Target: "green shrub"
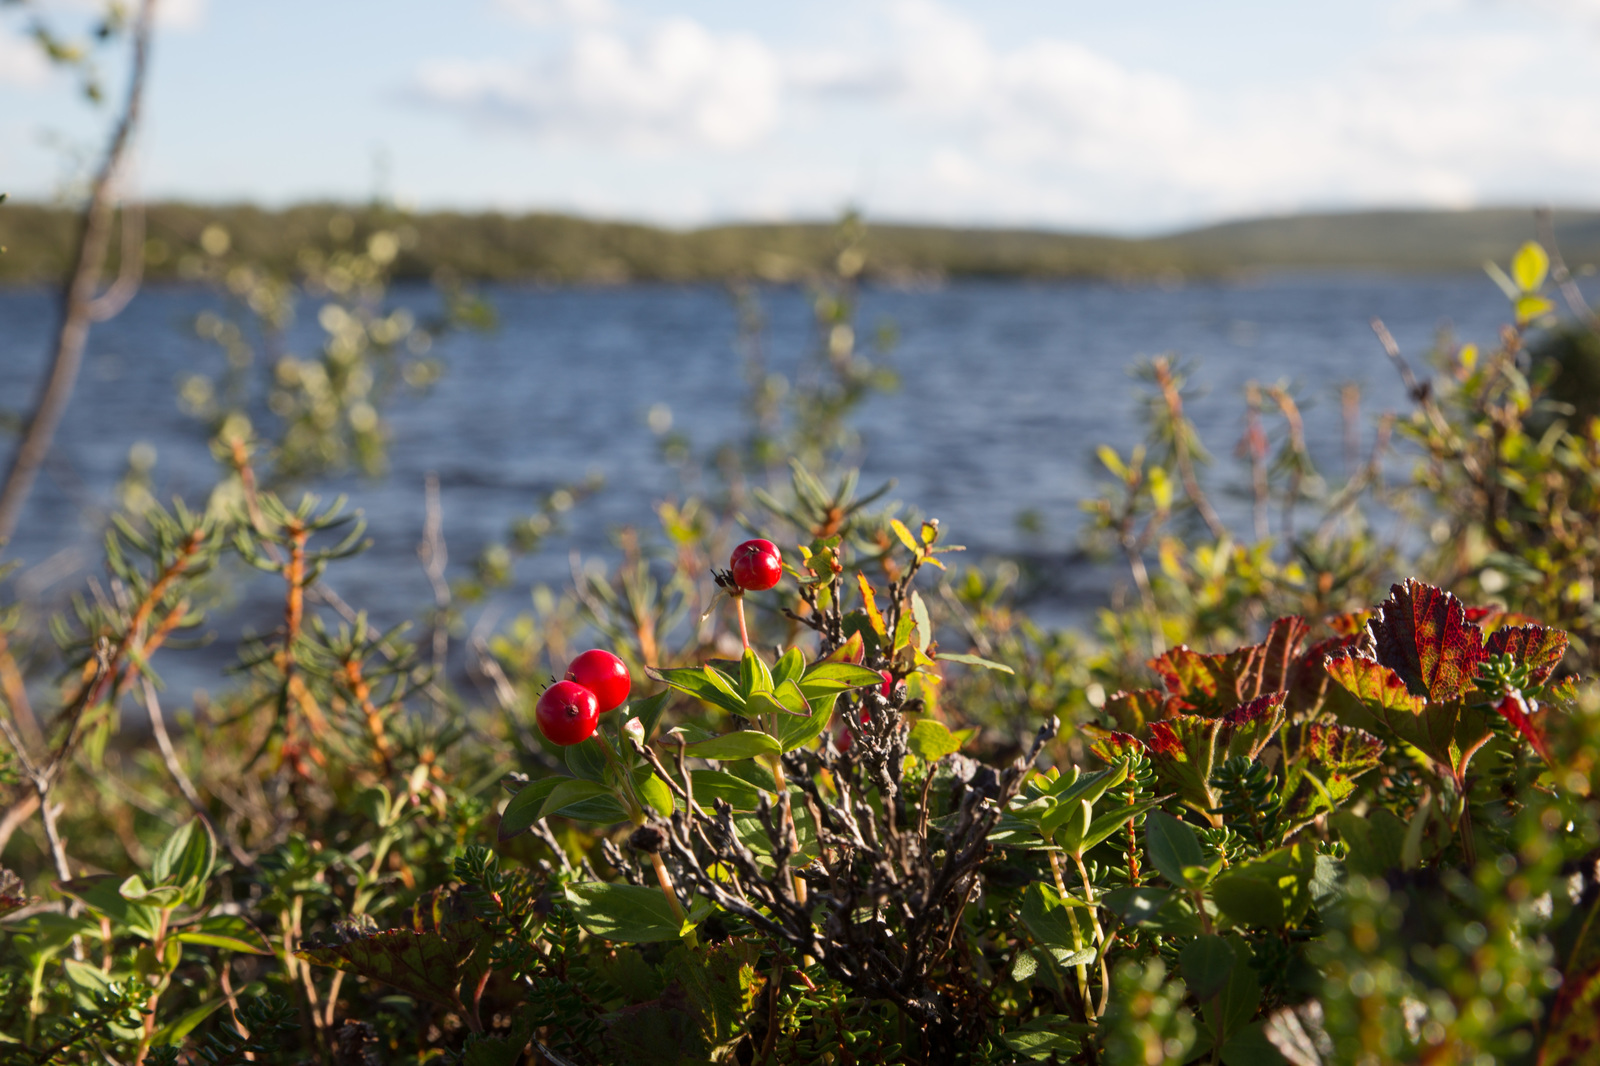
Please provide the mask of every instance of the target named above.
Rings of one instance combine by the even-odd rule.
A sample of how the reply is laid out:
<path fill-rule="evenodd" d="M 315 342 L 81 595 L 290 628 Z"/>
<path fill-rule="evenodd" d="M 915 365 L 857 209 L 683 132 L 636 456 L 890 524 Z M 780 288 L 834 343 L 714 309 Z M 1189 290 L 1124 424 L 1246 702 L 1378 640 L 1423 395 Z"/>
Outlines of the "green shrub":
<path fill-rule="evenodd" d="M 535 595 L 531 613 L 461 641 L 472 606 L 588 487 L 548 502 L 450 584 L 437 528 L 422 551 L 437 591 L 419 640 L 378 628 L 335 592 L 339 565 L 365 545 L 358 517 L 292 486 L 342 464 L 382 465 L 382 390 L 292 391 L 280 369 L 239 355 L 233 381 L 184 388 L 212 435 L 223 474 L 203 505 L 160 507 L 145 492 L 108 533 L 108 578 L 55 623 L 12 610 L 0 656 L 11 805 L 0 846 L 21 877 L 0 880 L 0 1048 L 15 1062 L 742 1062 L 1508 1062 L 1579 1063 L 1594 1036 L 1600 715 L 1577 675 L 1597 654 L 1592 580 L 1600 426 L 1555 422 L 1535 436 L 1542 384 L 1526 373 L 1523 329 L 1549 314 L 1536 253 L 1513 263 L 1519 322 L 1487 356 L 1441 342 L 1435 383 L 1409 382 L 1409 412 L 1380 420 L 1374 449 L 1336 487 L 1315 470 L 1289 390 L 1254 384 L 1247 394 L 1247 459 L 1258 500 L 1251 536 L 1226 529 L 1207 500 L 1205 447 L 1183 413 L 1187 371 L 1169 359 L 1147 367 L 1149 440 L 1127 455 L 1101 450 L 1109 487 L 1088 505 L 1090 543 L 1122 559 L 1130 586 L 1093 636 L 1045 631 L 1015 605 L 1012 569 L 966 564 L 936 520 L 885 502 L 842 465 L 862 399 L 893 381 L 885 348 L 858 350 L 852 329 L 862 232 L 852 221 L 814 291 L 818 333 L 806 388 L 777 388 L 752 354 L 749 434 L 703 455 L 690 440 L 663 442 L 694 487 L 659 507 L 659 531 L 624 530 L 621 563 Z M 318 363 L 327 381 L 372 382 L 416 356 L 386 297 L 391 257 L 369 243 L 278 276 L 217 256 L 213 278 L 240 298 L 234 315 L 203 327 L 234 355 L 308 291 L 334 298 Z M 203 625 L 249 575 L 282 595 L 283 624 L 244 643 L 224 694 L 193 709 L 163 708 L 156 654 Z M 630 666 L 634 697 L 584 742 L 560 749 L 539 735 L 533 706 L 587 637 L 608 646 Z M 748 530 L 782 546 L 786 577 L 769 593 L 705 581 Z M 1374 533 L 1385 510 L 1432 534 L 1419 557 Z M 238 412 L 277 389 L 273 418 L 245 424 Z M 128 705 L 151 716 L 149 740 L 119 730 Z M 1385 484 L 1386 460 L 1416 464 L 1404 484 Z"/>

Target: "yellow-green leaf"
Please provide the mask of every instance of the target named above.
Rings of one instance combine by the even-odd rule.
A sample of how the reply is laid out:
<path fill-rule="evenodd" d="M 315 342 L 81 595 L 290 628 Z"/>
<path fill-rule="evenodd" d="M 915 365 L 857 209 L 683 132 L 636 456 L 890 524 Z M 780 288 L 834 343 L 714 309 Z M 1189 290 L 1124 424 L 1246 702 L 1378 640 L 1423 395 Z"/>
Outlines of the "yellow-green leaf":
<path fill-rule="evenodd" d="M 908 748 L 919 758 L 930 764 L 960 749 L 960 740 L 941 723 L 930 719 L 922 719 L 913 726 L 908 737 Z"/>
<path fill-rule="evenodd" d="M 920 554 L 921 547 L 903 523 L 897 519 L 891 519 L 890 525 L 894 532 L 906 547 L 915 554 Z"/>
<path fill-rule="evenodd" d="M 1120 479 L 1126 480 L 1128 475 L 1128 469 L 1117 453 L 1110 445 L 1102 444 L 1097 450 L 1097 456 L 1105 467 L 1113 474 Z"/>
<path fill-rule="evenodd" d="M 1512 276 L 1522 293 L 1534 293 L 1544 284 L 1549 268 L 1549 256 L 1539 243 L 1530 241 L 1524 244 L 1517 252 L 1512 262 Z"/>

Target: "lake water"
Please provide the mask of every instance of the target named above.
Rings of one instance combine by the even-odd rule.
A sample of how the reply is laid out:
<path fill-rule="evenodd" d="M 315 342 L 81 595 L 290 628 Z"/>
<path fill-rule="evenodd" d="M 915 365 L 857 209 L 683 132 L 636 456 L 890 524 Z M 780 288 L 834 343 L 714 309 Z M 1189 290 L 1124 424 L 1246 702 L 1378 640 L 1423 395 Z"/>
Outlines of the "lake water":
<path fill-rule="evenodd" d="M 869 289 L 862 295 L 859 334 L 892 320 L 900 335 L 889 361 L 902 377 L 898 391 L 872 398 L 861 413 L 863 484 L 897 478 L 895 496 L 942 520 L 947 536 L 980 556 L 1022 552 L 1047 560 L 1071 555 L 1081 519 L 1078 505 L 1101 477 L 1092 449 L 1102 441 L 1125 447 L 1139 436 L 1133 367 L 1139 358 L 1170 351 L 1194 363 L 1203 392 L 1189 407 L 1218 461 L 1213 476 L 1227 519 L 1248 530 L 1247 479 L 1231 455 L 1241 433 L 1244 383 L 1290 381 L 1306 409 L 1310 445 L 1325 471 L 1341 469 L 1340 387 L 1351 380 L 1364 386 L 1364 445 L 1370 446 L 1374 416 L 1403 403 L 1395 376 L 1367 323 L 1383 317 L 1418 370 L 1439 328 L 1450 327 L 1465 339 L 1491 344 L 1508 308 L 1495 286 L 1482 277 L 1292 276 L 1167 288 L 1090 283 L 962 282 L 920 290 Z M 556 486 L 599 471 L 607 487 L 567 514 L 563 532 L 539 555 L 519 562 L 517 590 L 494 605 L 497 612 L 520 609 L 531 583 L 564 581 L 570 548 L 605 553 L 608 531 L 622 524 L 651 524 L 653 502 L 680 491 L 646 416 L 659 403 L 701 449 L 741 431 L 742 366 L 732 302 L 718 287 L 541 288 L 502 286 L 486 290 L 500 317 L 495 332 L 449 336 L 433 352 L 447 365 L 443 380 L 425 396 L 397 396 L 388 413 L 395 433 L 387 479 L 338 478 L 318 490 L 349 492 L 368 520 L 375 547 L 333 573 L 339 592 L 383 618 L 401 618 L 432 599 L 416 560 L 426 474 L 439 474 L 451 559 L 461 566 Z M 156 447 L 155 480 L 163 495 L 202 493 L 214 477 L 202 427 L 179 410 L 174 384 L 187 373 L 219 370 L 222 356 L 189 328 L 196 313 L 218 302 L 203 288 L 155 287 L 145 289 L 119 318 L 94 329 L 78 389 L 8 557 L 25 564 L 14 585 L 30 596 L 60 598 L 94 566 L 104 509 L 135 441 Z M 54 324 L 54 296 L 40 290 L 0 290 L 0 410 L 23 411 L 35 391 Z M 791 370 L 816 347 L 807 297 L 794 289 L 765 290 L 767 359 L 775 369 Z M 1040 610 L 1070 621 L 1094 603 L 1105 579 L 1083 572 L 1053 585 Z M 432 294 L 418 289 L 398 291 L 398 301 L 425 309 Z M 270 627 L 272 606 L 264 602 L 237 612 Z M 1024 511 L 1042 520 L 1036 533 L 1018 528 Z M 311 351 L 316 327 L 308 324 L 297 337 Z"/>

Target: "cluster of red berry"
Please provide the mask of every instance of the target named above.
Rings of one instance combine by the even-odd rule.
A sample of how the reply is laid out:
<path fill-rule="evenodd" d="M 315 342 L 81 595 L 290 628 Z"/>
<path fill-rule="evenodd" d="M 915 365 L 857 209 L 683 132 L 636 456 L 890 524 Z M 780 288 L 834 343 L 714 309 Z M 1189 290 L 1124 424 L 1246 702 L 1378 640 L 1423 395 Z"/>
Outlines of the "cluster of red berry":
<path fill-rule="evenodd" d="M 571 664 L 564 679 L 553 684 L 541 695 L 536 708 L 536 719 L 542 734 L 553 743 L 562 746 L 578 744 L 592 736 L 598 725 L 599 715 L 619 707 L 627 700 L 631 687 L 631 679 L 626 666 L 620 658 L 605 650 L 593 649 L 580 654 Z M 740 590 L 763 591 L 776 586 L 782 574 L 781 554 L 775 545 L 763 538 L 740 543 L 730 559 L 730 571 Z"/>
<path fill-rule="evenodd" d="M 536 717 L 541 733 L 554 744 L 565 746 L 580 743 L 595 733 L 600 714 L 614 709 L 626 702 L 631 686 L 631 679 L 626 666 L 620 658 L 605 650 L 593 649 L 580 654 L 571 664 L 564 678 L 547 688 L 537 703 Z"/>

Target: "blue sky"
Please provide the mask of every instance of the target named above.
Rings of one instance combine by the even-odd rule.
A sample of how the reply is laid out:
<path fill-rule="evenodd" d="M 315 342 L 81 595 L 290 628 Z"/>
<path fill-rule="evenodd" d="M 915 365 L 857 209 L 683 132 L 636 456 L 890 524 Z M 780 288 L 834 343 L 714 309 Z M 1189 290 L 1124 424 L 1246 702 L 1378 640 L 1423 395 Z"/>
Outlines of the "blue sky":
<path fill-rule="evenodd" d="M 380 177 L 400 202 L 426 208 L 557 209 L 686 225 L 740 218 L 822 218 L 851 203 L 880 218 L 1148 232 L 1222 218 L 1317 208 L 1600 202 L 1600 0 L 1343 0 L 1339 3 L 1149 0 L 1133 6 L 1071 0 L 815 0 L 801 5 L 668 0 L 165 0 L 137 181 L 146 196 L 283 203 L 310 198 L 367 198 Z M 28 51 L 25 11 L 0 6 L 0 188 L 27 199 L 57 195 L 104 122 Z M 35 0 L 64 27 L 80 22 L 89 0 Z"/>

